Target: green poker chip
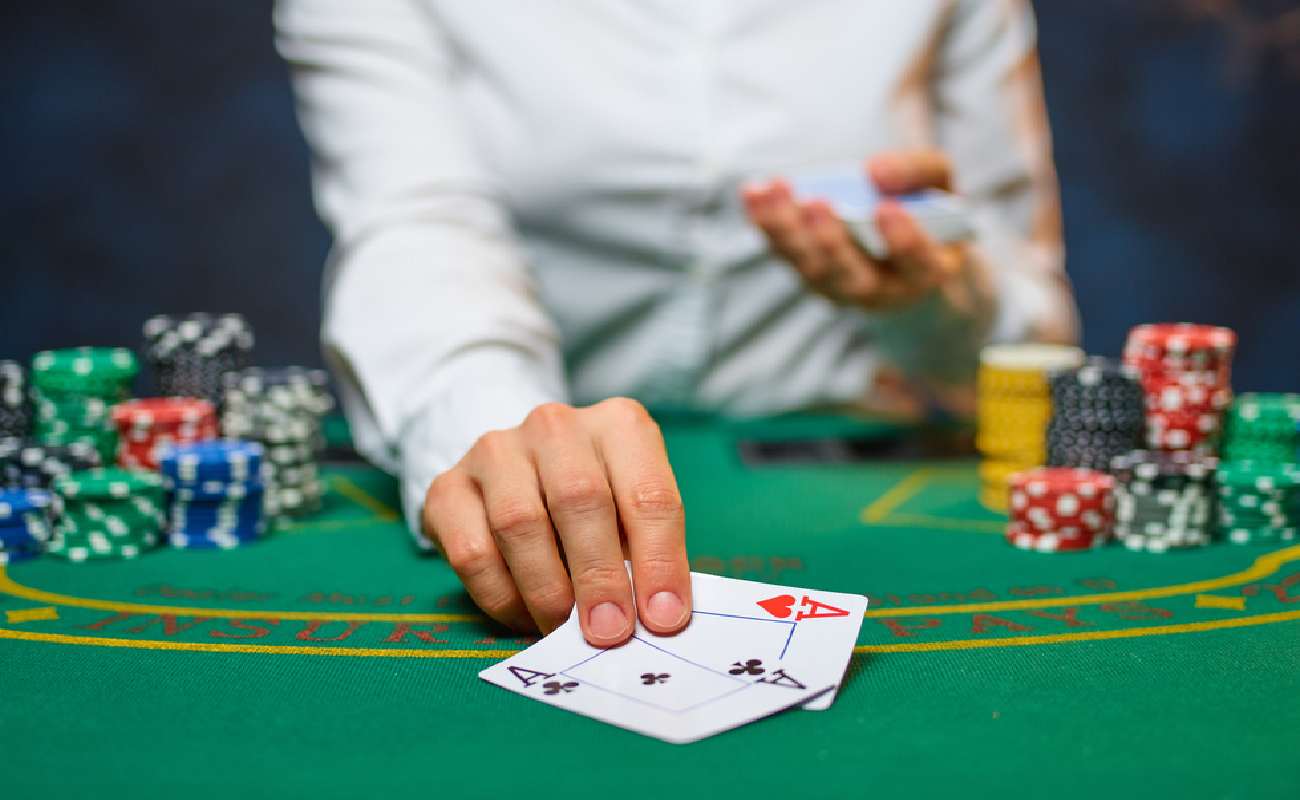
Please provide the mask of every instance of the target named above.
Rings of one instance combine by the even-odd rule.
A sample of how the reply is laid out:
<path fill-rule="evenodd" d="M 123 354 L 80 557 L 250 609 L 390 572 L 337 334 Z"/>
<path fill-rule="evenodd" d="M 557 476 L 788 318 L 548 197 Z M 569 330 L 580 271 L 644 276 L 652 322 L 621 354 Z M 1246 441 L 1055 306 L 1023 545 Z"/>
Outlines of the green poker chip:
<path fill-rule="evenodd" d="M 43 377 L 124 380 L 133 378 L 139 370 L 138 360 L 130 349 L 122 347 L 76 347 L 57 350 L 42 351 L 34 355 L 31 365 L 35 383 L 39 386 Z"/>
<path fill-rule="evenodd" d="M 150 495 L 161 498 L 163 491 L 163 479 L 157 473 L 127 470 L 118 468 L 99 468 L 74 473 L 55 482 L 55 490 L 68 501 L 74 498 L 125 498 L 137 495 Z"/>

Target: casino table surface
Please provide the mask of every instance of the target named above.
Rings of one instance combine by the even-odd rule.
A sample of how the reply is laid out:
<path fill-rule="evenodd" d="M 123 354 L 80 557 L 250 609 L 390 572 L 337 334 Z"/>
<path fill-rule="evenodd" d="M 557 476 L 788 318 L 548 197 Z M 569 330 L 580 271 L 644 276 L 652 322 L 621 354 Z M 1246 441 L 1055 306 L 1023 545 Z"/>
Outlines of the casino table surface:
<path fill-rule="evenodd" d="M 842 694 L 826 712 L 793 711 L 690 745 L 669 745 L 528 700 L 477 680 L 476 672 L 528 644 L 483 622 L 443 561 L 416 555 L 398 518 L 395 482 L 359 462 L 331 466 L 325 510 L 253 546 L 233 551 L 162 551 L 128 562 L 72 564 L 42 558 L 0 572 L 0 647 L 4 692 L 0 710 L 0 797 L 587 797 L 777 797 L 936 796 L 1294 798 L 1300 794 L 1300 546 L 1220 546 L 1155 556 L 1116 548 L 1058 556 L 1015 550 L 999 536 L 1003 519 L 978 505 L 975 462 L 963 459 L 750 464 L 739 455 L 738 443 L 897 435 L 885 427 L 838 418 L 805 416 L 760 420 L 666 418 L 664 428 L 687 508 L 689 548 L 694 569 L 733 577 L 868 594 L 871 601 Z"/>

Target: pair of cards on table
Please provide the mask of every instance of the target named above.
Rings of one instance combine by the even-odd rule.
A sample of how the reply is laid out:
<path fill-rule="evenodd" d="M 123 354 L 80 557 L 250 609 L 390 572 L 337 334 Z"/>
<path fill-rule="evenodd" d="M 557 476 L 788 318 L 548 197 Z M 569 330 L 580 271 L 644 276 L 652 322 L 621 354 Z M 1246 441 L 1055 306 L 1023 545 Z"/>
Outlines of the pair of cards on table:
<path fill-rule="evenodd" d="M 672 743 L 692 742 L 798 705 L 810 711 L 829 708 L 845 673 L 863 620 L 868 598 L 861 595 L 806 590 L 692 573 L 693 615 L 685 629 L 672 636 L 659 636 L 648 631 L 638 622 L 633 637 L 618 647 L 600 650 L 585 642 L 575 612 L 565 624 L 526 650 L 481 672 L 479 676 L 490 683 L 545 703 Z"/>
<path fill-rule="evenodd" d="M 909 194 L 882 196 L 859 167 L 791 177 L 790 183 L 796 198 L 802 201 L 817 199 L 825 200 L 846 225 L 860 246 L 875 258 L 888 258 L 888 247 L 875 222 L 876 207 L 884 199 L 891 199 L 904 207 L 931 238 L 940 243 L 954 243 L 971 238 L 974 233 L 968 203 L 958 195 L 935 189 L 931 189 Z"/>

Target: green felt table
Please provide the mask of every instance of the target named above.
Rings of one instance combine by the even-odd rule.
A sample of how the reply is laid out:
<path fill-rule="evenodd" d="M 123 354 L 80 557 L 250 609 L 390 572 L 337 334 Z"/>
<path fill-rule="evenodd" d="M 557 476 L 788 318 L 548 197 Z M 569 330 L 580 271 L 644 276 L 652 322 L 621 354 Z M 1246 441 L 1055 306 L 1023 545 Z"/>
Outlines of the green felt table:
<path fill-rule="evenodd" d="M 845 686 L 829 712 L 790 712 L 688 746 L 671 746 L 522 698 L 477 680 L 477 671 L 527 644 L 484 624 L 444 562 L 416 555 L 397 516 L 395 482 L 361 464 L 331 466 L 325 510 L 255 545 L 232 551 L 161 551 L 133 561 L 74 565 L 48 559 L 14 565 L 0 574 L 0 796 L 7 797 L 641 797 L 992 797 L 1296 797 L 1300 790 L 1300 547 L 1218 545 L 1185 553 L 1149 556 L 1114 547 L 1079 555 L 1015 551 L 999 535 L 1003 519 L 979 506 L 972 460 L 745 466 L 736 441 L 855 431 L 853 421 L 802 418 L 736 422 L 689 417 L 664 423 L 687 509 L 689 546 L 694 569 L 742 578 L 869 594 L 872 600 Z"/>

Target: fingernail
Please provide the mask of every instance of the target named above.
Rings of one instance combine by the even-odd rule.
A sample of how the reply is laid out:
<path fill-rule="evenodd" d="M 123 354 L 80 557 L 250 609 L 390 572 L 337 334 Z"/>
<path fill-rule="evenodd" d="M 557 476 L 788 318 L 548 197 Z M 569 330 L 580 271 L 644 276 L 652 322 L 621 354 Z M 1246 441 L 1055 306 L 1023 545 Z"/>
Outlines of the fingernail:
<path fill-rule="evenodd" d="M 679 626 L 684 621 L 686 610 L 684 603 L 677 594 L 667 591 L 661 591 L 651 596 L 647 602 L 646 613 L 647 618 L 657 627 L 661 629 L 673 629 Z"/>
<path fill-rule="evenodd" d="M 594 638 L 605 640 L 615 639 L 625 632 L 628 626 L 627 618 L 619 606 L 612 602 L 607 601 L 597 605 L 589 612 L 588 625 L 589 631 Z"/>

